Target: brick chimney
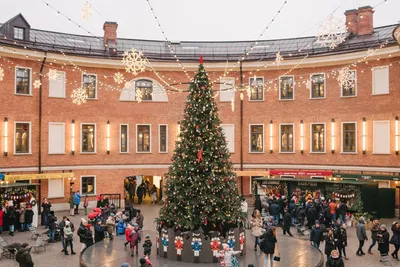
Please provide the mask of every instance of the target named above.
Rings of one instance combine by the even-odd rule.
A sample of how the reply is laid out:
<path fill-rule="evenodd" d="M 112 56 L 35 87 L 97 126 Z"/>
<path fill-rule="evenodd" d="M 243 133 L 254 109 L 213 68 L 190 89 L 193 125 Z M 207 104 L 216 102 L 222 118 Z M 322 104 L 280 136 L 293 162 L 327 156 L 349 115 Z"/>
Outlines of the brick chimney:
<path fill-rule="evenodd" d="M 117 53 L 117 32 L 118 24 L 115 22 L 105 22 L 103 26 L 104 34 L 104 46 L 106 50 L 108 50 L 111 55 L 116 55 Z"/>
<path fill-rule="evenodd" d="M 360 35 L 358 36 L 372 34 L 374 30 L 373 19 L 373 15 L 374 11 L 372 7 L 370 6 L 366 6 L 358 8 L 358 10 L 352 9 L 353 10 L 348 10 L 345 12 L 346 18 L 346 25 L 349 33 L 353 35 Z"/>

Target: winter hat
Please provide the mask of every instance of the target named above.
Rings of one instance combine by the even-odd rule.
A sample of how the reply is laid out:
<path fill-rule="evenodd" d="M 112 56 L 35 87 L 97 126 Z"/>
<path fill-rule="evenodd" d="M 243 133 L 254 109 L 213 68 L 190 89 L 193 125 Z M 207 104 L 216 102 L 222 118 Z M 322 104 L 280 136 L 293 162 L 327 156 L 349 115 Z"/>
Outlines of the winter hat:
<path fill-rule="evenodd" d="M 150 236 L 148 235 L 146 235 L 145 239 L 148 240 L 150 240 Z"/>
<path fill-rule="evenodd" d="M 337 250 L 332 250 L 331 252 L 331 256 L 334 260 L 335 259 L 339 258 L 339 254 Z"/>
<path fill-rule="evenodd" d="M 319 220 L 316 220 L 315 222 L 315 226 L 317 224 L 320 224 Z"/>
<path fill-rule="evenodd" d="M 222 246 L 223 250 L 228 250 L 229 249 L 229 245 L 227 243 L 223 243 Z"/>
<path fill-rule="evenodd" d="M 139 260 L 140 264 L 146 264 L 146 260 L 143 258 L 142 258 Z"/>
<path fill-rule="evenodd" d="M 91 226 L 91 224 L 86 224 L 86 228 L 90 230 Z"/>
<path fill-rule="evenodd" d="M 130 267 L 130 264 L 128 263 L 124 263 L 120 266 L 123 267 Z"/>
<path fill-rule="evenodd" d="M 70 225 L 70 221 L 66 221 L 65 223 L 66 225 Z"/>
<path fill-rule="evenodd" d="M 385 230 L 387 230 L 387 226 L 384 224 L 383 223 L 380 227 Z"/>
<path fill-rule="evenodd" d="M 81 218 L 81 221 L 82 225 L 86 226 L 88 222 L 84 219 L 86 218 Z"/>
<path fill-rule="evenodd" d="M 114 213 L 110 213 L 110 216 L 113 217 L 116 215 Z"/>

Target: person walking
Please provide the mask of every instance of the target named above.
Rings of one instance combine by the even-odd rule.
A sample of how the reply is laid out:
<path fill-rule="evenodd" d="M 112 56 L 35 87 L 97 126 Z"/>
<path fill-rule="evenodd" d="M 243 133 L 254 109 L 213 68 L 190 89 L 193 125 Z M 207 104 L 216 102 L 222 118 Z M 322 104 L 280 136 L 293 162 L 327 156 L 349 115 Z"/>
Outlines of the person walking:
<path fill-rule="evenodd" d="M 29 244 L 25 243 L 18 249 L 18 251 L 16 255 L 16 260 L 19 264 L 19 267 L 33 267 L 34 265 L 33 261 L 28 248 L 29 246 Z"/>
<path fill-rule="evenodd" d="M 150 258 L 151 253 L 152 243 L 149 235 L 146 235 L 145 240 L 143 244 L 144 254 L 145 257 Z"/>
<path fill-rule="evenodd" d="M 87 195 L 85 195 L 84 198 L 83 204 L 85 215 L 87 215 L 87 210 L 89 203 L 89 199 Z"/>
<path fill-rule="evenodd" d="M 138 227 L 141 229 L 143 229 L 144 221 L 144 217 L 142 213 L 141 214 L 141 210 L 137 210 L 136 220 L 136 224 L 138 224 Z"/>
<path fill-rule="evenodd" d="M 267 267 L 268 265 L 268 258 L 270 262 L 270 266 L 273 267 L 274 259 L 275 247 L 275 243 L 276 245 L 277 241 L 276 237 L 272 228 L 268 228 L 266 232 L 261 236 L 260 246 L 260 250 L 265 253 L 264 260 L 264 265 L 262 266 Z"/>
<path fill-rule="evenodd" d="M 8 209 L 7 213 L 8 215 L 8 221 L 9 231 L 9 235 L 14 236 L 15 229 L 15 225 L 17 221 L 17 215 L 15 209 L 14 211 L 14 206 L 10 206 Z"/>
<path fill-rule="evenodd" d="M 279 226 L 280 212 L 280 208 L 277 200 L 275 199 L 270 206 L 270 215 L 274 217 L 275 225 L 275 226 Z"/>
<path fill-rule="evenodd" d="M 378 235 L 380 230 L 380 225 L 378 220 L 373 220 L 373 224 L 371 230 L 371 235 L 372 243 L 369 248 L 368 250 L 368 254 L 373 254 L 371 250 L 376 244 L 378 239 Z"/>
<path fill-rule="evenodd" d="M 77 233 L 80 238 L 80 243 L 81 241 L 82 245 L 80 253 L 82 256 L 82 254 L 89 246 L 93 245 L 93 235 L 91 229 L 91 225 L 83 218 L 82 217 L 82 221 Z"/>
<path fill-rule="evenodd" d="M 341 224 L 346 223 L 346 214 L 348 210 L 348 207 L 346 203 L 345 199 L 342 199 L 340 205 L 339 203 L 337 210 L 338 208 L 339 219 L 340 217 L 340 222 Z"/>
<path fill-rule="evenodd" d="M 383 262 L 383 257 L 387 256 L 389 251 L 389 239 L 390 237 L 388 231 L 387 233 L 387 229 L 386 225 L 382 224 L 380 227 L 381 232 L 378 235 L 379 238 L 378 243 L 378 249 L 380 252 L 381 259 L 380 262 Z"/>
<path fill-rule="evenodd" d="M 101 224 L 102 223 L 100 219 L 97 219 L 96 223 L 94 227 L 95 231 L 95 243 L 99 242 L 103 240 L 104 240 L 105 236 L 105 231 Z"/>
<path fill-rule="evenodd" d="M 26 231 L 25 230 L 25 215 L 26 207 L 26 203 L 22 202 L 19 205 L 20 207 L 18 211 L 19 217 L 19 221 L 20 227 L 19 231 L 22 232 Z"/>
<path fill-rule="evenodd" d="M 75 208 L 74 193 L 72 193 L 69 198 L 70 212 L 69 216 L 70 214 L 70 216 L 74 216 L 75 214 L 74 210 Z"/>
<path fill-rule="evenodd" d="M 393 258 L 399 260 L 398 257 L 398 253 L 400 246 L 400 225 L 397 221 L 393 222 L 391 230 L 392 230 L 392 236 L 390 240 L 390 244 L 393 244 L 395 248 L 394 252 L 391 255 Z"/>
<path fill-rule="evenodd" d="M 343 267 L 345 266 L 343 260 L 339 254 L 337 250 L 333 250 L 328 258 L 327 262 L 326 263 L 326 267 Z"/>
<path fill-rule="evenodd" d="M 340 228 L 338 238 L 336 242 L 336 247 L 339 252 L 340 257 L 345 258 L 343 259 L 348 260 L 346 253 L 347 241 L 347 229 L 346 231 L 347 226 L 346 223 L 343 223 Z"/>
<path fill-rule="evenodd" d="M 140 243 L 141 239 L 140 232 L 138 227 L 134 227 L 131 231 L 130 238 L 131 236 L 131 257 L 135 256 L 134 255 L 135 249 L 138 256 L 138 244 Z"/>
<path fill-rule="evenodd" d="M 138 204 L 141 204 L 142 202 L 144 192 L 145 188 L 145 186 L 143 182 L 137 187 L 136 193 L 138 198 Z"/>
<path fill-rule="evenodd" d="M 292 217 L 287 208 L 285 208 L 284 211 L 285 212 L 283 218 L 283 234 L 286 235 L 286 231 L 287 232 L 289 236 L 293 237 L 292 232 L 291 234 L 290 229 L 291 225 Z"/>
<path fill-rule="evenodd" d="M 331 222 L 336 221 L 336 214 L 337 206 L 335 202 L 335 200 L 330 200 L 330 202 L 328 206 L 329 208 L 331 218 Z"/>
<path fill-rule="evenodd" d="M 323 233 L 321 229 L 320 228 L 320 224 L 318 220 L 317 222 L 316 220 L 315 225 L 312 229 L 310 235 L 310 241 L 311 245 L 318 249 L 320 244 L 323 240 Z"/>
<path fill-rule="evenodd" d="M 359 241 L 359 245 L 356 255 L 361 256 L 365 255 L 365 254 L 362 249 L 364 245 L 365 241 L 368 241 L 368 238 L 366 234 L 366 230 L 364 217 L 360 216 L 359 221 L 356 228 L 357 237 Z"/>
<path fill-rule="evenodd" d="M 42 207 L 41 224 L 43 227 L 44 225 L 46 229 L 48 227 L 47 223 L 47 219 L 50 213 L 51 209 L 51 204 L 46 197 L 43 200 Z"/>
<path fill-rule="evenodd" d="M 154 204 L 152 203 L 156 204 L 157 202 L 157 188 L 155 184 L 153 184 L 151 190 L 150 189 L 151 199 L 151 204 Z"/>
<path fill-rule="evenodd" d="M 30 228 L 32 227 L 34 212 L 32 209 L 31 205 L 28 205 L 26 210 L 25 213 L 25 218 L 26 230 L 29 231 L 29 227 Z"/>
<path fill-rule="evenodd" d="M 107 217 L 106 224 L 107 228 L 108 236 L 110 240 L 113 240 L 113 235 L 115 231 L 115 227 L 116 225 L 114 215 L 112 212 L 108 218 Z"/>
<path fill-rule="evenodd" d="M 54 213 L 54 211 L 50 211 L 50 213 L 48 217 L 48 223 L 49 231 L 50 238 L 48 242 L 51 243 L 55 243 L 55 236 L 56 226 L 57 218 Z"/>
<path fill-rule="evenodd" d="M 71 223 L 68 221 L 66 221 L 64 231 L 65 246 L 65 250 L 64 251 L 65 255 L 69 255 L 68 250 L 68 245 L 70 245 L 71 253 L 71 255 L 75 255 L 76 254 L 73 249 L 73 232 L 71 228 Z"/>
<path fill-rule="evenodd" d="M 82 197 L 82 195 L 81 195 L 79 190 L 76 190 L 75 194 L 74 195 L 74 201 L 75 207 L 74 214 L 79 214 L 79 209 L 80 201 Z"/>
<path fill-rule="evenodd" d="M 261 216 L 260 211 L 256 210 L 255 209 L 254 216 L 251 221 L 250 226 L 251 224 L 251 228 L 252 234 L 255 238 L 254 250 L 257 251 L 257 245 L 259 245 L 259 238 L 262 234 L 262 220 Z"/>
<path fill-rule="evenodd" d="M 325 238 L 325 255 L 327 256 L 327 260 L 328 260 L 330 256 L 332 251 L 335 250 L 336 245 L 335 242 L 333 232 L 330 228 Z"/>

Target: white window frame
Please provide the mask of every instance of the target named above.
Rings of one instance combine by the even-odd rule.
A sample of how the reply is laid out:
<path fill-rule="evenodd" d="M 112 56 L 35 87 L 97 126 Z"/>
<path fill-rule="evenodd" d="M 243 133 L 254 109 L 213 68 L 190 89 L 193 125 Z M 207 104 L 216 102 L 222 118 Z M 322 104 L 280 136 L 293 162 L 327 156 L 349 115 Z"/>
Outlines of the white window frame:
<path fill-rule="evenodd" d="M 65 196 L 65 183 L 64 178 L 58 178 L 54 179 L 49 179 L 48 184 L 48 192 L 52 191 L 50 189 L 50 181 L 53 180 L 62 180 L 62 195 L 51 196 L 47 196 L 48 200 L 49 199 L 64 198 Z"/>
<path fill-rule="evenodd" d="M 13 39 L 20 40 L 22 41 L 26 39 L 25 38 L 26 29 L 23 27 L 14 26 L 13 29 Z M 16 38 L 16 34 L 15 36 L 16 30 L 21 30 L 22 32 L 22 38 Z"/>
<path fill-rule="evenodd" d="M 340 83 L 340 86 L 341 98 L 348 98 L 357 97 L 358 95 L 358 84 L 357 86 L 358 79 L 357 74 L 357 70 L 353 69 L 349 69 L 349 71 L 354 71 L 355 75 L 355 95 L 348 96 L 344 96 L 343 93 L 343 87 Z"/>
<path fill-rule="evenodd" d="M 48 131 L 48 154 L 51 155 L 61 155 L 65 154 L 65 123 L 59 122 L 49 122 Z M 64 132 L 63 133 L 63 152 L 61 153 L 50 153 L 50 125 L 63 125 Z"/>
<path fill-rule="evenodd" d="M 278 92 L 279 90 L 279 101 L 291 101 L 295 100 L 295 76 L 293 75 L 281 75 L 283 76 L 279 76 L 279 81 L 278 85 L 279 89 Z M 291 99 L 281 99 L 281 86 L 280 88 L 281 82 L 281 78 L 283 77 L 292 77 L 293 83 L 293 98 Z"/>
<path fill-rule="evenodd" d="M 296 150 L 296 145 L 295 147 L 296 142 L 295 133 L 295 123 L 280 123 L 279 126 L 279 153 L 286 154 L 294 154 Z M 281 130 L 281 126 L 286 126 L 289 125 L 293 126 L 293 151 L 291 152 L 282 151 L 281 149 L 282 145 Z"/>
<path fill-rule="evenodd" d="M 17 65 L 18 66 L 15 66 L 14 83 L 14 94 L 20 96 L 33 96 L 32 87 L 32 68 L 21 66 Z M 29 94 L 25 94 L 17 93 L 17 87 L 16 89 L 17 83 L 17 70 L 18 68 L 23 69 L 28 69 L 30 70 L 29 81 Z"/>
<path fill-rule="evenodd" d="M 80 154 L 96 154 L 97 152 L 97 127 L 96 123 L 87 123 L 85 122 L 80 124 Z M 83 152 L 82 149 L 82 140 L 83 142 L 82 135 L 83 125 L 93 125 L 95 126 L 94 133 L 95 140 L 94 145 L 94 152 Z"/>
<path fill-rule="evenodd" d="M 14 155 L 32 155 L 32 123 L 28 121 L 15 121 L 14 124 L 14 132 L 13 130 L 14 136 L 13 135 L 14 140 Z M 17 153 L 16 150 L 16 124 L 18 123 L 24 123 L 29 124 L 29 152 L 27 153 Z"/>
<path fill-rule="evenodd" d="M 129 135 L 130 137 L 129 132 L 129 124 L 125 123 L 121 123 L 123 124 L 120 124 L 119 129 L 119 153 L 123 154 L 127 154 L 129 153 L 129 149 L 130 145 L 129 147 L 130 140 Z M 121 136 L 122 132 L 121 130 L 121 126 L 127 126 L 127 152 L 122 152 L 121 149 L 122 142 L 121 141 Z"/>
<path fill-rule="evenodd" d="M 324 73 L 312 73 L 310 76 L 310 99 L 313 100 L 317 100 L 326 99 L 326 92 L 327 94 L 326 85 L 326 74 Z M 324 97 L 313 97 L 312 94 L 312 77 L 315 75 L 323 75 L 324 77 Z"/>
<path fill-rule="evenodd" d="M 310 153 L 315 154 L 322 154 L 326 153 L 326 146 L 327 142 L 326 137 L 326 132 L 327 128 L 326 127 L 326 123 L 322 122 L 313 122 L 315 123 L 310 123 L 310 141 L 309 139 L 310 145 Z M 313 144 L 313 130 L 312 126 L 315 125 L 317 125 L 320 124 L 324 125 L 324 151 L 322 152 L 317 152 L 319 151 L 314 152 L 312 149 Z"/>
<path fill-rule="evenodd" d="M 221 126 L 233 126 L 233 151 L 228 151 L 232 154 L 235 153 L 235 124 L 220 124 L 221 128 L 223 127 Z M 264 136 L 263 139 L 265 139 Z M 263 130 L 264 132 L 264 129 Z M 250 145 L 251 147 L 251 144 Z"/>
<path fill-rule="evenodd" d="M 263 83 L 262 89 L 263 87 L 262 92 L 262 99 L 252 100 L 251 97 L 251 92 L 249 97 L 248 100 L 250 102 L 260 102 L 264 101 L 265 86 L 264 83 L 265 79 L 264 81 L 264 76 L 256 76 L 255 78 L 255 82 L 257 83 L 257 79 L 260 78 L 262 79 L 262 85 Z M 250 77 L 249 76 L 249 81 L 250 91 L 251 89 L 251 84 L 250 80 L 253 79 L 254 79 L 254 76 Z"/>
<path fill-rule="evenodd" d="M 88 100 L 98 100 L 98 75 L 93 73 L 86 73 L 82 72 L 81 79 L 81 86 L 83 90 L 83 85 L 84 81 L 83 76 L 86 75 L 94 76 L 96 77 L 95 90 L 95 98 L 85 98 Z"/>
<path fill-rule="evenodd" d="M 66 79 L 67 81 L 66 75 L 66 71 L 64 71 L 56 70 L 57 73 L 63 73 L 64 75 L 64 96 L 61 97 L 57 96 L 52 96 L 50 93 L 51 92 L 50 87 L 50 79 L 49 81 L 49 96 L 47 97 L 52 98 L 66 98 Z M 82 79 L 83 81 L 83 77 L 82 75 Z M 56 76 L 59 77 L 59 75 Z M 97 79 L 96 80 L 97 82 Z"/>
<path fill-rule="evenodd" d="M 341 154 L 358 154 L 358 128 L 357 121 L 348 121 L 344 122 L 341 122 Z M 343 124 L 354 123 L 355 125 L 355 152 L 344 152 L 343 149 Z"/>
<path fill-rule="evenodd" d="M 248 139 L 249 143 L 249 153 L 254 154 L 260 154 L 265 153 L 265 127 L 263 123 L 255 123 L 253 124 L 249 124 L 249 135 Z M 262 135 L 263 135 L 262 139 L 263 143 L 263 150 L 258 152 L 259 151 L 252 151 L 251 148 L 251 126 L 262 126 Z"/>
<path fill-rule="evenodd" d="M 375 146 L 375 123 L 380 123 L 384 122 L 388 124 L 389 128 L 388 135 L 387 137 L 389 141 L 389 153 L 378 153 L 373 151 L 372 153 L 372 154 L 379 155 L 390 155 L 391 153 L 391 141 L 390 136 L 391 138 L 391 133 L 390 120 L 376 120 L 378 121 L 373 121 L 373 136 L 372 141 L 373 143 L 372 150 L 374 150 Z"/>
<path fill-rule="evenodd" d="M 136 124 L 136 132 L 135 139 L 136 153 L 142 154 L 151 153 L 152 153 L 152 140 L 153 142 L 152 135 L 152 125 L 150 124 Z M 138 151 L 138 133 L 139 135 L 138 128 L 140 126 L 150 126 L 149 129 L 150 138 L 149 149 L 150 147 L 149 151 Z"/>
<path fill-rule="evenodd" d="M 372 95 L 376 96 L 379 95 L 386 95 L 390 94 L 390 76 L 389 72 L 390 70 L 388 65 L 385 65 L 381 66 L 372 68 Z M 388 87 L 389 92 L 388 93 L 376 94 L 375 91 L 375 78 L 374 71 L 377 69 L 387 69 L 387 77 L 388 83 L 389 89 Z"/>
<path fill-rule="evenodd" d="M 232 89 L 233 93 L 233 97 L 235 97 L 235 91 L 234 93 L 235 87 L 234 89 L 235 83 L 235 78 L 233 77 L 221 77 L 220 80 L 220 90 L 225 88 L 222 88 L 224 84 L 225 83 L 229 81 L 233 81 Z M 221 97 L 222 99 L 222 94 L 226 92 L 221 91 L 220 93 L 219 102 L 225 102 L 225 103 L 233 101 L 231 99 L 231 98 L 228 100 L 222 100 Z"/>
<path fill-rule="evenodd" d="M 97 195 L 97 179 L 96 175 L 81 175 L 80 178 L 80 191 L 82 195 L 87 195 L 83 193 L 82 186 L 82 178 L 85 177 L 94 177 L 94 189 L 95 189 L 93 194 L 86 194 L 89 196 L 93 196 Z"/>
<path fill-rule="evenodd" d="M 159 153 L 163 154 L 167 154 L 168 152 L 168 137 L 169 139 L 168 130 L 168 124 L 159 124 L 158 127 L 158 141 Z M 161 151 L 160 135 L 161 131 L 160 130 L 161 126 L 166 126 L 166 151 Z M 150 137 L 150 141 L 151 143 L 151 139 Z"/>

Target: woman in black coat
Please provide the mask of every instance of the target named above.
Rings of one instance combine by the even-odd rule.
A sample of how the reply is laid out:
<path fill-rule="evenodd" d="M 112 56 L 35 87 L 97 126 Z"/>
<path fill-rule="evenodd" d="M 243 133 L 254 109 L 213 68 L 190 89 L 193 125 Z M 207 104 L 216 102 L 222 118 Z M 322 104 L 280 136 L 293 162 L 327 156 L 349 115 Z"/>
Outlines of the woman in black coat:
<path fill-rule="evenodd" d="M 264 252 L 266 254 L 264 260 L 264 266 L 267 266 L 268 258 L 270 258 L 271 266 L 273 265 L 273 261 L 275 249 L 275 245 L 277 242 L 276 236 L 272 228 L 268 228 L 268 230 L 261 236 L 260 245 L 260 250 Z"/>
<path fill-rule="evenodd" d="M 378 234 L 379 239 L 378 242 L 378 249 L 380 252 L 381 256 L 384 256 L 388 254 L 389 250 L 389 233 L 387 232 L 386 225 L 382 224 L 381 227 L 381 232 L 382 233 Z"/>
<path fill-rule="evenodd" d="M 398 253 L 400 246 L 400 224 L 396 222 L 394 222 L 391 229 L 393 233 L 393 234 L 390 240 L 390 243 L 394 245 L 395 249 L 393 253 L 391 254 L 394 259 L 398 259 Z"/>
<path fill-rule="evenodd" d="M 103 228 L 101 224 L 101 220 L 97 220 L 95 226 L 94 225 L 95 233 L 95 243 L 99 242 L 103 240 L 104 240 L 105 236 L 104 228 Z"/>
<path fill-rule="evenodd" d="M 15 227 L 15 225 L 17 221 L 17 214 L 14 208 L 14 206 L 10 206 L 7 212 L 8 218 L 9 233 L 12 237 L 14 235 Z"/>
<path fill-rule="evenodd" d="M 325 239 L 325 253 L 327 256 L 327 260 L 328 260 L 330 256 L 332 251 L 335 250 L 335 242 L 333 234 L 333 232 L 330 228 L 328 231 L 328 233 Z"/>

